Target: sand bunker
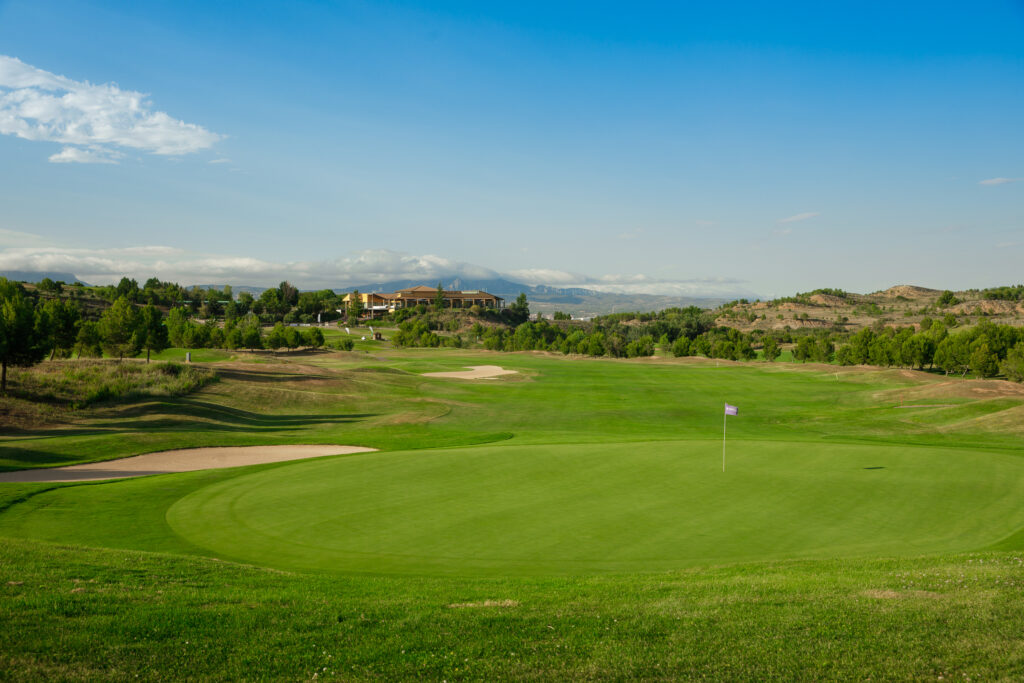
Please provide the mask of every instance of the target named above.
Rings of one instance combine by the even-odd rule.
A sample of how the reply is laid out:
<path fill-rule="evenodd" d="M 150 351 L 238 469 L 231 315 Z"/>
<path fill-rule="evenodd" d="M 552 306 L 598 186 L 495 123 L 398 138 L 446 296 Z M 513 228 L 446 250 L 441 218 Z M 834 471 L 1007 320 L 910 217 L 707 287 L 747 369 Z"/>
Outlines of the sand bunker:
<path fill-rule="evenodd" d="M 296 460 L 308 458 L 376 451 L 372 448 L 331 445 L 278 445 L 274 446 L 224 447 L 183 449 L 164 451 L 108 461 L 61 467 L 0 473 L 0 482 L 52 482 L 93 481 L 144 476 L 148 475 L 234 467 Z"/>
<path fill-rule="evenodd" d="M 504 369 L 499 366 L 489 365 L 482 365 L 480 366 L 466 366 L 471 369 L 464 371 L 440 372 L 424 373 L 423 376 L 430 377 L 465 379 L 491 379 L 499 376 L 511 374 L 517 374 L 517 371 Z"/>

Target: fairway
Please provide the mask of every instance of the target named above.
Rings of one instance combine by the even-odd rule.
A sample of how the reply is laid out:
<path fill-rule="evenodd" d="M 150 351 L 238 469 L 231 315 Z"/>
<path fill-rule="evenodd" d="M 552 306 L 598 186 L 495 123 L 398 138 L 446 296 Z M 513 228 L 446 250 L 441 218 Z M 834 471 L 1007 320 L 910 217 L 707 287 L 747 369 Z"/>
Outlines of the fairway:
<path fill-rule="evenodd" d="M 812 557 L 895 556 L 977 548 L 997 541 L 1024 525 L 1024 460 L 1018 457 L 961 449 L 744 440 L 731 443 L 728 472 L 721 472 L 721 441 L 701 441 L 484 447 L 386 453 L 305 462 L 228 479 L 191 492 L 170 507 L 166 518 L 176 534 L 216 556 L 285 569 L 401 574 L 528 575 L 662 571 L 709 564 Z"/>

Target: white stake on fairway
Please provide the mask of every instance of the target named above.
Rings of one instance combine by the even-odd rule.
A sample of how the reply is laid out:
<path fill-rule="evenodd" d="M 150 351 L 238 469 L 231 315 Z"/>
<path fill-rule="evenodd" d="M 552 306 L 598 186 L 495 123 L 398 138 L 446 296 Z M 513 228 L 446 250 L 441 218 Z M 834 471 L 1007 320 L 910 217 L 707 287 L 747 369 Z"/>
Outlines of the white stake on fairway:
<path fill-rule="evenodd" d="M 738 415 L 738 408 L 727 403 L 725 403 L 725 407 L 723 419 L 723 440 L 722 471 L 725 472 L 726 466 L 726 433 L 727 417 L 731 415 L 736 416 Z"/>

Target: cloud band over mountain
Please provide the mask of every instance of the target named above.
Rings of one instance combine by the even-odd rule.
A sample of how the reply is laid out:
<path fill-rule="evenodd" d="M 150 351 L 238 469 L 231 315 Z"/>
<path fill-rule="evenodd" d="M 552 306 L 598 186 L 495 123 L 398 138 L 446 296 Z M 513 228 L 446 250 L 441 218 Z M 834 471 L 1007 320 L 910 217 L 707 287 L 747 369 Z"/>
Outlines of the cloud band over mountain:
<path fill-rule="evenodd" d="M 52 271 L 73 273 L 82 280 L 95 284 L 111 284 L 126 276 L 142 281 L 151 277 L 187 284 L 222 284 L 272 286 L 285 279 L 302 288 L 340 288 L 378 282 L 410 280 L 431 284 L 455 278 L 467 280 L 507 279 L 529 285 L 545 285 L 563 288 L 579 288 L 609 293 L 697 296 L 750 296 L 749 290 L 741 280 L 724 279 L 660 280 L 639 274 L 615 274 L 596 277 L 550 269 L 521 269 L 502 272 L 486 267 L 429 254 L 415 255 L 381 249 L 363 251 L 335 259 L 316 261 L 273 262 L 255 258 L 197 253 L 167 246 L 145 246 L 115 249 L 84 249 L 30 244 L 27 233 L 0 230 L 0 271 Z"/>

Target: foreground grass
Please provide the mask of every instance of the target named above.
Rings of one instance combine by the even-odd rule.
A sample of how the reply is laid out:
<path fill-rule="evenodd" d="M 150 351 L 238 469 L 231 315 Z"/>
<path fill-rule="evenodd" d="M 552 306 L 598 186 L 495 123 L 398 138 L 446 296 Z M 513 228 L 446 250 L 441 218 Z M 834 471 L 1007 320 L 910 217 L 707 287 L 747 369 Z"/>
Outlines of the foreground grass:
<path fill-rule="evenodd" d="M 369 679 L 496 680 L 606 679 L 817 680 L 838 679 L 1019 680 L 1024 674 L 1023 572 L 1021 553 L 986 553 L 901 560 L 809 561 L 727 566 L 653 575 L 551 579 L 402 579 L 297 575 L 201 559 L 10 541 L 0 547 L 0 671 L 10 680 L 63 679 Z"/>

